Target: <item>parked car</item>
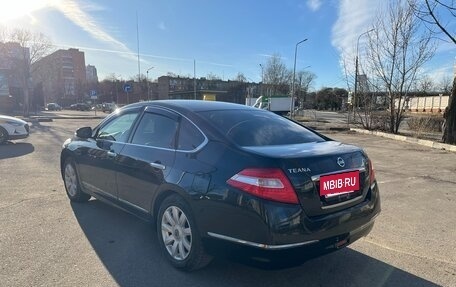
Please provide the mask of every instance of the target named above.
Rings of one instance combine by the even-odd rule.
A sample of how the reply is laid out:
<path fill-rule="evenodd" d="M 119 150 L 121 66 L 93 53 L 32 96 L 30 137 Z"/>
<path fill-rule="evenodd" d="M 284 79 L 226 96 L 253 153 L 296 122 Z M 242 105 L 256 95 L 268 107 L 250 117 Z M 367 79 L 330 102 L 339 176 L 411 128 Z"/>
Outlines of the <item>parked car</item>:
<path fill-rule="evenodd" d="M 92 111 L 101 111 L 102 109 L 102 105 L 100 104 L 94 104 L 96 105 L 92 105 L 91 108 Z"/>
<path fill-rule="evenodd" d="M 17 118 L 4 115 L 0 115 L 0 144 L 2 144 L 9 140 L 13 140 L 27 138 L 29 135 L 29 127 L 28 123 L 22 120 Z"/>
<path fill-rule="evenodd" d="M 102 106 L 102 111 L 106 113 L 110 113 L 114 111 L 119 107 L 115 106 L 117 105 L 113 103 L 103 103 Z"/>
<path fill-rule="evenodd" d="M 74 137 L 65 141 L 61 154 L 61 172 L 67 195 L 72 202 L 87 202 L 92 196 L 156 223 L 158 242 L 165 256 L 174 267 L 186 270 L 198 269 L 209 263 L 208 246 L 242 246 L 251 250 L 262 250 L 265 257 L 283 251 L 310 249 L 321 254 L 344 247 L 369 233 L 380 210 L 380 199 L 372 162 L 361 148 L 335 141 L 293 121 L 268 111 L 237 104 L 207 101 L 167 100 L 130 104 L 107 116 L 96 128 L 84 127 L 77 130 Z"/>
<path fill-rule="evenodd" d="M 70 107 L 71 110 L 86 111 L 90 111 L 91 107 L 87 104 L 83 103 L 75 103 L 77 104 L 72 104 Z"/>
<path fill-rule="evenodd" d="M 46 106 L 46 110 L 51 111 L 58 111 L 62 110 L 62 108 L 59 104 L 55 103 L 48 103 Z"/>

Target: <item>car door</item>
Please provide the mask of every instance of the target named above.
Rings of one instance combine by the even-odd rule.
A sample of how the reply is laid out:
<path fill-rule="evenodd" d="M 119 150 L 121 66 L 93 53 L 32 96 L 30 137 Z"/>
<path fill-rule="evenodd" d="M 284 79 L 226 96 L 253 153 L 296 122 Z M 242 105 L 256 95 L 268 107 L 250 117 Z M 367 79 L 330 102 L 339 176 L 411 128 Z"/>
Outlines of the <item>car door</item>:
<path fill-rule="evenodd" d="M 94 138 L 80 157 L 79 170 L 82 184 L 85 188 L 110 200 L 116 200 L 118 196 L 115 174 L 117 165 L 118 155 L 124 146 L 131 132 L 131 129 L 139 113 L 139 110 L 128 110 L 123 113 L 113 117 L 109 121 L 105 123 L 96 130 Z"/>
<path fill-rule="evenodd" d="M 152 200 L 158 187 L 165 182 L 173 166 L 175 159 L 176 134 L 178 126 L 178 115 L 172 112 L 162 109 L 149 107 L 143 114 L 129 143 L 125 145 L 120 154 L 118 162 L 119 166 L 119 171 L 117 177 L 119 196 L 119 200 L 129 206 L 141 211 L 146 212 L 150 210 Z"/>

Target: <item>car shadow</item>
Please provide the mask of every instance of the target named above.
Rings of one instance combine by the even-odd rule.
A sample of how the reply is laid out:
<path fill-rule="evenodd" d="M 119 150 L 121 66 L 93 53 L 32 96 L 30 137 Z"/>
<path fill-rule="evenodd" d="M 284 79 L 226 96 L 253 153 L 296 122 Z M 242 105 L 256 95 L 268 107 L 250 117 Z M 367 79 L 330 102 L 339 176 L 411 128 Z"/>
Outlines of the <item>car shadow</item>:
<path fill-rule="evenodd" d="M 190 273 L 179 271 L 169 265 L 159 249 L 155 231 L 153 231 L 150 224 L 122 211 L 96 200 L 92 200 L 87 203 L 70 203 L 73 211 L 85 235 L 101 261 L 119 286 L 296 286 L 439 286 L 431 282 L 349 248 L 345 248 L 338 251 L 306 262 L 296 267 L 273 270 L 253 267 L 247 262 L 217 258 L 204 269 Z"/>
<path fill-rule="evenodd" d="M 40 122 L 38 121 L 34 121 L 30 128 L 30 133 L 33 134 L 37 134 L 44 133 L 51 136 L 46 139 L 53 142 L 59 145 L 64 142 L 64 140 L 71 136 L 73 131 L 68 130 L 66 127 L 60 127 L 52 126 L 44 124 L 44 125 Z M 63 134 L 69 134 L 67 135 L 61 135 Z"/>
<path fill-rule="evenodd" d="M 24 142 L 16 142 L 8 141 L 5 143 L 0 145 L 0 159 L 14 158 L 17 157 L 23 156 L 28 154 L 34 152 L 34 147 L 32 144 Z"/>

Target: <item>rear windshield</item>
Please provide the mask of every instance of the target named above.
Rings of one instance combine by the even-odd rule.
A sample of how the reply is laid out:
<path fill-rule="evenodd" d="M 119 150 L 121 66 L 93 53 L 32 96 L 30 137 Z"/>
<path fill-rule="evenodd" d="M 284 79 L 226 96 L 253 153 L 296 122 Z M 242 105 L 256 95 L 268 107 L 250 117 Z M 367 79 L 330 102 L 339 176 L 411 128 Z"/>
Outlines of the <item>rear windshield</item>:
<path fill-rule="evenodd" d="M 217 129 L 228 138 L 241 146 L 254 146 L 277 145 L 297 144 L 301 143 L 318 142 L 324 141 L 324 139 L 303 127 L 285 118 L 270 112 L 260 110 L 256 111 L 248 110 L 220 110 L 216 111 L 210 111 L 200 112 L 201 115 Z"/>

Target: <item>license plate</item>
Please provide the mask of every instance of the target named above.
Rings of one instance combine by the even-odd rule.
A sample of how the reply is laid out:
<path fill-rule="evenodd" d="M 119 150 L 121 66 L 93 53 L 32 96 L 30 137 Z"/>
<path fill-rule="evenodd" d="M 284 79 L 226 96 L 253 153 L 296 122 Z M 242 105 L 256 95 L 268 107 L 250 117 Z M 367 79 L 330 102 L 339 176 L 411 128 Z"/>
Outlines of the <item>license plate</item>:
<path fill-rule="evenodd" d="M 327 196 L 325 197 L 335 196 L 340 194 L 354 192 L 359 190 L 359 171 L 350 172 L 330 175 L 320 177 L 320 196 Z"/>

